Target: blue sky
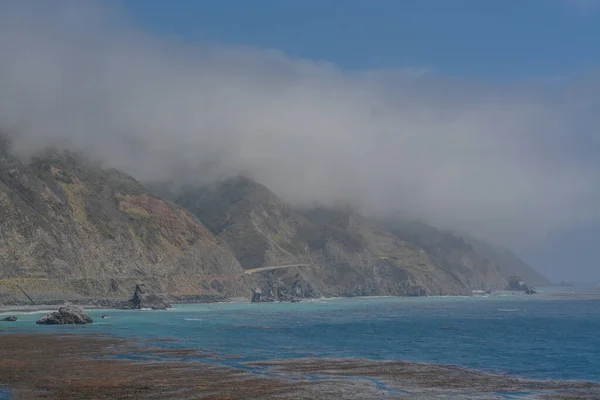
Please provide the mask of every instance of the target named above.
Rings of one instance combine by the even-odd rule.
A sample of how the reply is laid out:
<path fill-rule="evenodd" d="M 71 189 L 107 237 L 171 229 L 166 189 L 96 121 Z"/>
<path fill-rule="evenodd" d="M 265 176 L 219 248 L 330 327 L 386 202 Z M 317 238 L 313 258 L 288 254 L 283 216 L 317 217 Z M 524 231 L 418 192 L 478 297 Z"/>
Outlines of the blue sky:
<path fill-rule="evenodd" d="M 387 0 L 371 1 L 211 0 L 116 0 L 41 2 L 18 0 L 0 2 L 0 53 L 13 55 L 0 58 L 0 120 L 8 126 L 23 126 L 14 150 L 28 155 L 58 141 L 96 157 L 141 179 L 198 179 L 198 164 L 204 165 L 202 180 L 243 173 L 260 181 L 286 200 L 300 204 L 351 204 L 364 212 L 380 216 L 394 214 L 423 219 L 440 227 L 450 227 L 508 245 L 553 280 L 600 281 L 600 262 L 597 249 L 600 239 L 600 0 Z"/>
<path fill-rule="evenodd" d="M 599 66 L 600 8 L 596 0 L 513 0 L 503 1 L 469 0 L 424 0 L 414 1 L 380 0 L 369 1 L 363 0 L 326 1 L 316 0 L 291 1 L 281 0 L 222 0 L 218 1 L 188 0 L 169 2 L 158 0 L 133 1 L 123 3 L 131 18 L 159 35 L 173 35 L 192 41 L 211 41 L 222 44 L 243 45 L 281 50 L 294 57 L 330 61 L 345 69 L 372 69 L 405 67 L 430 68 L 441 74 L 494 81 L 562 79 L 587 72 Z"/>

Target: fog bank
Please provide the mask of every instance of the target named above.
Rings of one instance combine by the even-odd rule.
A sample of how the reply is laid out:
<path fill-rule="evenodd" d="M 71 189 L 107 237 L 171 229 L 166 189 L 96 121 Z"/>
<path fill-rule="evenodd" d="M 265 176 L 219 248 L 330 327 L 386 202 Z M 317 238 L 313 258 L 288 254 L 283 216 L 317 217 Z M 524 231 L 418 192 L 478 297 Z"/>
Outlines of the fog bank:
<path fill-rule="evenodd" d="M 600 166 L 598 132 L 600 125 L 600 74 L 595 73 L 560 83 L 495 85 L 446 78 L 424 68 L 374 71 L 346 71 L 330 63 L 293 59 L 277 51 L 184 43 L 175 39 L 156 37 L 129 23 L 119 10 L 102 3 L 72 1 L 59 3 L 0 2 L 0 125 L 12 132 L 15 151 L 26 157 L 51 144 L 84 151 L 143 180 L 207 181 L 240 173 L 253 177 L 290 202 L 303 205 L 317 202 L 331 204 L 348 203 L 367 213 L 421 218 L 439 226 L 469 231 L 505 244 L 534 243 L 549 234 L 600 219 Z"/>

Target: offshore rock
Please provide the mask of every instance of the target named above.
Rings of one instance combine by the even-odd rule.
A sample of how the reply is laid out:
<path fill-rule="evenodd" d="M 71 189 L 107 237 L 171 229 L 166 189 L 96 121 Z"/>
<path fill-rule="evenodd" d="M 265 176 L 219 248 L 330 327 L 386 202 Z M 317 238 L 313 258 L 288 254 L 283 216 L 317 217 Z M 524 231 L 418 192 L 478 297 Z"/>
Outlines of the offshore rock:
<path fill-rule="evenodd" d="M 58 312 L 49 313 L 36 322 L 36 324 L 46 324 L 50 325 L 61 324 L 86 324 L 93 323 L 93 319 L 87 315 L 83 308 L 76 306 L 69 305 L 60 308 Z"/>
<path fill-rule="evenodd" d="M 19 319 L 15 316 L 8 316 L 4 318 L 0 320 L 0 321 L 9 322 L 14 322 L 18 320 Z"/>

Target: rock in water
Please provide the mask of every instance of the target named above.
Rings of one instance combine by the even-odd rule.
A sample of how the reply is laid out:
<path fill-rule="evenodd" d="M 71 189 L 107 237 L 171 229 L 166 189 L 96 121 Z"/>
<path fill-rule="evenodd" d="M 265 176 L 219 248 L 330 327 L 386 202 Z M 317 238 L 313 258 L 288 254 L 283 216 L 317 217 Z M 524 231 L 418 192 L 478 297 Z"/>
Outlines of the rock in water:
<path fill-rule="evenodd" d="M 0 320 L 0 321 L 11 322 L 17 321 L 19 319 L 15 316 L 8 316 L 4 318 Z"/>
<path fill-rule="evenodd" d="M 130 302 L 133 309 L 150 308 L 156 310 L 164 310 L 172 306 L 166 302 L 157 295 L 152 293 L 146 293 L 141 289 L 140 285 L 136 285 L 135 291 L 133 296 Z"/>
<path fill-rule="evenodd" d="M 49 313 L 36 322 L 36 324 L 86 324 L 93 323 L 92 318 L 87 315 L 83 308 L 75 306 L 69 305 L 60 308 L 58 312 Z"/>

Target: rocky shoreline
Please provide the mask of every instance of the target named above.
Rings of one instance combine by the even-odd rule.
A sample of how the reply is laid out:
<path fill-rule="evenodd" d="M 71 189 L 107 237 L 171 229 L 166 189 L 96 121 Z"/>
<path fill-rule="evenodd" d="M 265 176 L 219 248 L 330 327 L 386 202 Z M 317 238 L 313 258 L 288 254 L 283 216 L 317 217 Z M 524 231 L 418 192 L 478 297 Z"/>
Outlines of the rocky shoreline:
<path fill-rule="evenodd" d="M 308 297 L 282 296 L 276 296 L 271 293 L 264 294 L 260 289 L 255 289 L 251 298 L 239 297 L 229 297 L 224 295 L 210 294 L 188 295 L 170 295 L 161 300 L 169 306 L 180 304 L 204 304 L 238 302 L 248 302 L 263 303 L 284 302 L 293 303 L 309 301 L 321 299 L 333 299 L 383 297 L 381 296 L 360 296 Z M 131 299 L 66 299 L 64 300 L 38 300 L 34 306 L 29 301 L 11 301 L 0 305 L 0 313 L 17 312 L 25 312 L 46 311 L 66 304 L 70 304 L 82 307 L 86 309 L 134 309 L 131 305 Z M 508 291 L 474 291 L 470 294 L 459 294 L 444 296 L 447 297 L 476 297 L 484 295 L 492 296 L 500 294 L 506 294 L 515 295 L 523 291 Z M 399 296 L 383 296 L 386 297 L 432 297 L 417 293 L 413 295 Z M 142 308 L 153 308 L 151 306 Z"/>
<path fill-rule="evenodd" d="M 249 301 L 254 303 L 290 302 L 292 303 L 323 298 L 339 298 L 370 297 L 374 296 L 373 292 L 363 289 L 344 293 L 340 296 L 334 297 L 325 296 L 311 284 L 304 280 L 298 279 L 291 285 L 286 285 L 282 280 L 267 274 L 267 280 L 263 287 L 254 287 L 248 298 L 232 297 L 225 294 L 200 294 L 186 295 L 158 294 L 144 284 L 136 284 L 132 296 L 127 299 L 66 299 L 42 300 L 36 299 L 34 306 L 31 299 L 13 299 L 0 304 L 0 311 L 28 311 L 55 306 L 71 305 L 83 307 L 90 309 L 156 309 L 163 310 L 169 308 L 174 304 L 194 304 L 217 303 L 236 301 Z M 529 295 L 537 293 L 534 287 L 528 285 L 519 277 L 511 277 L 507 291 L 512 292 L 521 292 Z M 417 286 L 406 288 L 404 295 L 396 297 L 427 297 L 428 293 L 422 288 Z M 468 296 L 491 295 L 504 292 L 500 290 L 473 290 L 469 293 L 452 293 L 447 296 Z"/>
<path fill-rule="evenodd" d="M 144 346 L 112 337 L 95 335 L 29 334 L 0 334 L 0 388 L 10 391 L 11 398 L 94 399 L 134 398 L 187 399 L 207 398 L 212 399 L 371 399 L 375 398 L 412 399 L 470 398 L 495 399 L 506 398 L 506 394 L 528 393 L 528 398 L 549 399 L 590 399 L 600 397 L 600 384 L 591 382 L 523 380 L 502 375 L 488 374 L 455 366 L 353 359 L 306 359 L 247 363 L 252 372 L 203 362 L 209 355 L 195 349 L 167 350 Z M 126 358 L 136 355 L 136 361 Z"/>
<path fill-rule="evenodd" d="M 64 298 L 57 297 L 49 298 L 38 293 L 32 298 L 24 292 L 22 297 L 0 297 L 0 309 L 7 308 L 16 309 L 21 308 L 62 306 L 66 303 L 87 308 L 126 309 L 138 309 L 142 308 L 161 309 L 170 308 L 171 304 L 192 304 L 219 303 L 233 301 L 250 301 L 254 303 L 277 302 L 297 302 L 325 298 L 344 298 L 390 296 L 402 297 L 453 296 L 465 296 L 488 295 L 503 291 L 502 289 L 468 290 L 455 292 L 431 293 L 421 286 L 405 284 L 399 291 L 381 292 L 368 285 L 358 285 L 349 290 L 336 293 L 324 293 L 307 280 L 297 277 L 291 282 L 286 282 L 280 277 L 274 276 L 269 270 L 261 275 L 260 285 L 252 286 L 243 297 L 237 292 L 231 293 L 224 290 L 218 293 L 174 294 L 157 291 L 149 284 L 141 283 L 135 284 L 132 288 L 131 297 L 127 298 L 120 297 L 108 298 L 74 298 L 66 293 Z M 535 288 L 527 284 L 518 277 L 511 277 L 510 285 L 505 290 L 513 292 L 522 292 L 528 294 L 536 294 Z"/>

